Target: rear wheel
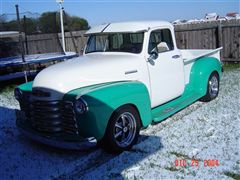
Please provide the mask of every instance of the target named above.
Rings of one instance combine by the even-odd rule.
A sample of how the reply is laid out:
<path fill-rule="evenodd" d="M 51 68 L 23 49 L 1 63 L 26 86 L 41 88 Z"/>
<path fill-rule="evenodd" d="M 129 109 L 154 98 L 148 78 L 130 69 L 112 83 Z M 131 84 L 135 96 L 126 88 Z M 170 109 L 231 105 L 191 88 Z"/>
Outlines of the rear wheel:
<path fill-rule="evenodd" d="M 200 100 L 204 102 L 208 102 L 214 99 L 218 96 L 219 90 L 219 76 L 217 72 L 213 72 L 210 76 L 208 81 L 208 85 L 206 95 L 200 99 Z"/>
<path fill-rule="evenodd" d="M 111 117 L 109 122 L 104 136 L 100 143 L 103 148 L 107 151 L 111 153 L 119 153 L 125 150 L 128 150 L 137 142 L 139 134 L 140 128 L 140 118 L 138 113 L 135 108 L 129 105 L 126 105 L 119 108 L 115 111 Z"/>

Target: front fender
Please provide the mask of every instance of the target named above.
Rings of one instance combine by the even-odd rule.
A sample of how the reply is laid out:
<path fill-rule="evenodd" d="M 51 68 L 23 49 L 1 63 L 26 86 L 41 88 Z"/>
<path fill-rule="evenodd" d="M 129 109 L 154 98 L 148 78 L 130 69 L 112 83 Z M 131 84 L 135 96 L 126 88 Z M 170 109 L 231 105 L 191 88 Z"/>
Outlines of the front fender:
<path fill-rule="evenodd" d="M 103 137 L 109 120 L 113 112 L 118 108 L 123 105 L 128 104 L 135 106 L 139 113 L 142 123 L 143 127 L 147 126 L 151 123 L 152 119 L 150 101 L 149 93 L 146 87 L 143 83 L 136 81 L 127 81 L 123 82 L 117 82 L 104 84 L 86 88 L 80 88 L 72 91 L 68 93 L 64 96 L 64 100 L 69 100 L 74 101 L 77 96 L 81 96 L 88 104 L 89 110 L 85 115 L 77 114 L 77 119 L 81 136 L 86 137 L 94 136 L 98 141 Z"/>

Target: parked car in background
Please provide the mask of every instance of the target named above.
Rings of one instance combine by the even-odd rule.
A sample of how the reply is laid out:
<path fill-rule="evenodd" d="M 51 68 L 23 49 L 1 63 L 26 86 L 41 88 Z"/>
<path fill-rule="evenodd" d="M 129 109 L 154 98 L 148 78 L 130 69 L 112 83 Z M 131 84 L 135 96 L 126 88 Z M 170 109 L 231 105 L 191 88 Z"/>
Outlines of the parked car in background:
<path fill-rule="evenodd" d="M 218 17 L 217 13 L 207 13 L 205 16 L 205 20 L 212 21 L 213 21 L 217 20 L 219 16 Z"/>
<path fill-rule="evenodd" d="M 228 20 L 235 19 L 240 19 L 240 17 L 239 13 L 233 12 L 231 13 L 227 13 L 225 18 Z"/>

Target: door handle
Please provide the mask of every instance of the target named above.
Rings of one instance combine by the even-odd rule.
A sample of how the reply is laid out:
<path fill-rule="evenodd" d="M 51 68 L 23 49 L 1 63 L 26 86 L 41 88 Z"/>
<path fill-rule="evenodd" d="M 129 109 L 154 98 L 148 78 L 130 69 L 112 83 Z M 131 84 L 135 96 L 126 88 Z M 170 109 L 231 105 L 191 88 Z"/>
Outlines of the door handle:
<path fill-rule="evenodd" d="M 180 58 L 180 55 L 176 55 L 172 56 L 173 59 L 177 59 Z"/>

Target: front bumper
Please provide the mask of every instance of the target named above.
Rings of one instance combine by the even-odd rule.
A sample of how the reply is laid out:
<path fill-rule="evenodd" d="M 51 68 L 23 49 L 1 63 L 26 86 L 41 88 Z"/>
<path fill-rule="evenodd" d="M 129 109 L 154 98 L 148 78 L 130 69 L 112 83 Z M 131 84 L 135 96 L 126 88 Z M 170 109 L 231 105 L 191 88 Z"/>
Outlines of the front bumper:
<path fill-rule="evenodd" d="M 91 137 L 87 138 L 72 136 L 67 136 L 63 134 L 52 134 L 50 133 L 48 134 L 37 131 L 35 129 L 31 128 L 32 127 L 25 122 L 26 118 L 23 112 L 19 110 L 15 110 L 16 114 L 16 124 L 20 132 L 30 139 L 37 141 L 44 144 L 60 148 L 67 149 L 72 149 L 85 150 L 90 148 L 96 146 L 97 142 L 95 138 Z"/>

